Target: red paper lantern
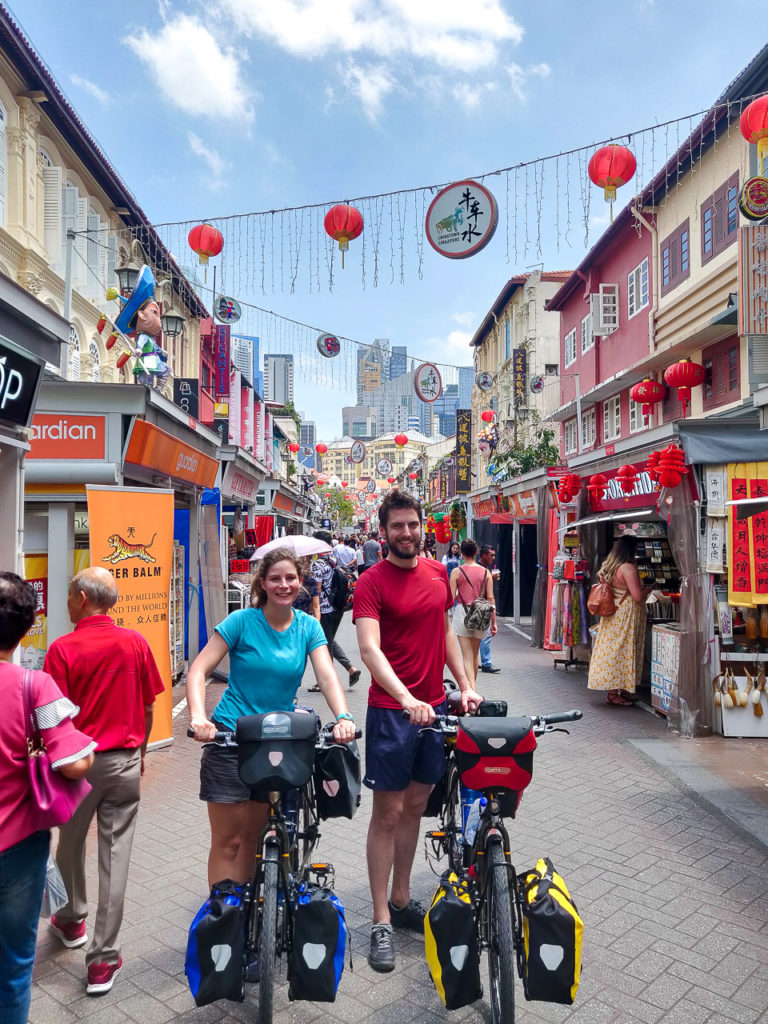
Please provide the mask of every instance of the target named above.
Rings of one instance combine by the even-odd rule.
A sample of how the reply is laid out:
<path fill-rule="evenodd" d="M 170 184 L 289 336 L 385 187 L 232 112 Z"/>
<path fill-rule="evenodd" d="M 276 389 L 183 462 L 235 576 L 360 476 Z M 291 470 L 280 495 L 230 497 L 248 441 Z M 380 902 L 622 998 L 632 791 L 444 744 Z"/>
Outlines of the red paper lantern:
<path fill-rule="evenodd" d="M 345 488 L 345 490 L 348 486 L 348 482 L 346 481 L 342 481 L 342 488 Z"/>
<path fill-rule="evenodd" d="M 495 414 L 492 410 L 486 410 L 481 413 L 481 419 L 483 422 L 490 423 L 494 420 Z"/>
<path fill-rule="evenodd" d="M 317 485 L 319 486 L 323 486 L 325 482 L 324 478 L 318 476 L 317 481 Z"/>
<path fill-rule="evenodd" d="M 636 160 L 632 152 L 626 147 L 615 144 L 611 144 L 600 149 L 595 152 L 589 162 L 588 169 L 589 176 L 593 183 L 603 188 L 606 201 L 610 203 L 614 202 L 616 198 L 616 189 L 630 180 L 636 172 Z"/>
<path fill-rule="evenodd" d="M 645 378 L 643 381 L 635 385 L 630 392 L 630 396 L 635 403 L 642 404 L 642 414 L 647 419 L 653 412 L 653 406 L 662 401 L 666 397 L 667 389 L 662 383 L 652 378 Z"/>
<path fill-rule="evenodd" d="M 608 485 L 608 479 L 602 474 L 598 473 L 593 475 L 588 483 L 587 488 L 590 493 L 595 504 L 599 503 L 603 498 Z"/>
<path fill-rule="evenodd" d="M 661 487 L 673 488 L 679 485 L 683 475 L 688 472 L 688 467 L 684 465 L 685 459 L 684 451 L 675 445 L 669 445 L 666 449 L 652 453 L 650 460 L 654 462 L 654 475 Z"/>
<path fill-rule="evenodd" d="M 396 479 L 397 478 L 392 477 L 388 477 L 387 480 L 387 482 L 391 485 L 395 483 Z"/>
<path fill-rule="evenodd" d="M 100 336 L 103 331 L 106 324 L 106 316 L 102 314 L 99 318 L 96 329 Z"/>
<path fill-rule="evenodd" d="M 582 482 L 580 477 L 576 474 L 567 474 L 560 478 L 558 484 L 558 496 L 561 502 L 566 503 L 573 501 L 580 491 Z"/>
<path fill-rule="evenodd" d="M 342 255 L 342 270 L 344 267 L 344 256 L 348 248 L 348 241 L 358 237 L 363 232 L 363 217 L 357 209 L 346 204 L 341 204 L 333 207 L 329 210 L 324 219 L 324 226 L 328 235 L 337 241 Z"/>
<path fill-rule="evenodd" d="M 616 479 L 619 481 L 622 492 L 627 496 L 631 495 L 634 489 L 638 479 L 638 472 L 634 465 L 628 464 L 620 467 L 616 474 Z"/>
<path fill-rule="evenodd" d="M 188 235 L 188 242 L 192 250 L 198 255 L 200 264 L 207 265 L 210 257 L 218 255 L 222 251 L 224 241 L 221 232 L 209 224 L 201 224 L 191 229 Z"/>
<path fill-rule="evenodd" d="M 751 102 L 742 112 L 740 120 L 740 128 L 743 136 L 751 144 L 757 144 L 758 168 L 758 175 L 764 175 L 766 170 L 766 161 L 768 157 L 768 94 Z"/>
<path fill-rule="evenodd" d="M 298 453 L 301 447 L 299 443 L 293 442 L 288 445 L 289 451 L 294 454 Z"/>
<path fill-rule="evenodd" d="M 686 410 L 691 398 L 691 388 L 702 384 L 705 378 L 705 368 L 700 364 L 694 363 L 689 359 L 684 359 L 667 368 L 664 373 L 664 379 L 669 386 L 677 388 L 678 398 L 683 408 L 683 418 L 685 418 Z"/>
<path fill-rule="evenodd" d="M 131 357 L 131 352 L 124 352 L 117 358 L 116 365 L 118 369 L 122 369 Z"/>
<path fill-rule="evenodd" d="M 325 443 L 321 442 L 315 445 L 315 449 L 317 453 L 321 456 L 327 452 L 328 447 Z"/>
<path fill-rule="evenodd" d="M 419 477 L 417 472 L 413 472 L 409 473 L 410 480 L 415 480 Z"/>
<path fill-rule="evenodd" d="M 394 441 L 397 447 L 401 448 L 405 446 L 408 442 L 408 437 L 404 433 L 400 433 L 394 436 Z"/>

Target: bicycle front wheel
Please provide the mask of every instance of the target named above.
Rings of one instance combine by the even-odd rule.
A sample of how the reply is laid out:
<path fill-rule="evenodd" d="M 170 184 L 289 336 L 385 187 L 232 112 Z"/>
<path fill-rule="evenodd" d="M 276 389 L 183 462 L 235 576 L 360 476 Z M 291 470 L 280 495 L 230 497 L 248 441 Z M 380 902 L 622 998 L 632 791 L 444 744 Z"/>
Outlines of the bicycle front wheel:
<path fill-rule="evenodd" d="M 259 980 L 258 1024 L 272 1024 L 273 1016 L 273 999 L 276 957 L 277 913 L 279 878 L 278 864 L 276 860 L 265 860 L 264 864 L 259 936 L 258 942 Z"/>
<path fill-rule="evenodd" d="M 449 868 L 461 877 L 463 867 L 463 841 L 462 814 L 460 794 L 460 778 L 455 762 L 451 760 L 445 785 L 443 806 L 441 810 L 441 823 L 444 834 L 444 847 L 448 856 Z"/>
<path fill-rule="evenodd" d="M 488 947 L 491 1011 L 493 1024 L 514 1024 L 514 967 L 515 959 L 512 910 L 507 866 L 500 842 L 492 842 L 488 848 L 487 912 L 488 916 Z"/>

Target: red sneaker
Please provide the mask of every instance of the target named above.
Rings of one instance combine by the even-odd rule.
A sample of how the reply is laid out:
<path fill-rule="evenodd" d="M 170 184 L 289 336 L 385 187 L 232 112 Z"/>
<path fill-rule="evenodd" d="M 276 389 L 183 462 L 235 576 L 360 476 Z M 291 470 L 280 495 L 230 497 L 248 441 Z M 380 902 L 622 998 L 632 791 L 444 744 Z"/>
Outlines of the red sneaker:
<path fill-rule="evenodd" d="M 50 921 L 50 930 L 58 937 L 65 947 L 73 949 L 78 948 L 86 944 L 88 940 L 85 920 L 79 921 L 60 921 L 52 914 Z"/>
<path fill-rule="evenodd" d="M 121 970 L 123 961 L 121 956 L 116 964 L 96 963 L 89 965 L 88 970 L 88 981 L 86 991 L 88 995 L 97 995 L 104 994 L 110 991 L 113 985 L 115 979 Z"/>

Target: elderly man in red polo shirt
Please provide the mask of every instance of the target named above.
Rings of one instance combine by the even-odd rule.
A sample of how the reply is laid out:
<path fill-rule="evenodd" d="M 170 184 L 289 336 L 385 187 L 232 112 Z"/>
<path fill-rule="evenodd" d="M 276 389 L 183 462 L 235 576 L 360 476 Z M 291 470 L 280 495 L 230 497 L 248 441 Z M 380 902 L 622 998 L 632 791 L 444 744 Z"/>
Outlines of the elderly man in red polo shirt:
<path fill-rule="evenodd" d="M 88 911 L 85 876 L 85 841 L 94 813 L 98 824 L 99 897 L 91 944 L 86 954 L 88 996 L 109 992 L 122 965 L 118 936 L 121 922 L 147 742 L 152 725 L 154 700 L 164 687 L 149 645 L 138 632 L 118 627 L 108 615 L 119 594 L 114 578 L 105 568 L 93 567 L 79 572 L 71 581 L 67 604 L 74 631 L 54 641 L 47 653 L 44 666 L 67 697 L 81 709 L 74 720 L 76 726 L 98 742 L 94 763 L 87 776 L 93 789 L 69 822 L 61 827 L 56 859 L 67 889 L 68 903 L 51 918 L 51 929 L 68 948 L 79 948 L 87 942 L 85 919 Z"/>

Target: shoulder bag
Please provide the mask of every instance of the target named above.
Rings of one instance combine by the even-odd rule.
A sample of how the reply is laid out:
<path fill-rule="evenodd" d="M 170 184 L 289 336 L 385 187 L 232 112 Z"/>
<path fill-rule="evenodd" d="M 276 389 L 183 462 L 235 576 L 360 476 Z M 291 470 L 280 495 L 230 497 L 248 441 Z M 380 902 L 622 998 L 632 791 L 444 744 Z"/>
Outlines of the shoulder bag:
<path fill-rule="evenodd" d="M 476 597 L 468 607 L 459 594 L 462 605 L 465 610 L 464 625 L 466 629 L 485 630 L 490 626 L 494 607 L 493 603 L 481 596 Z M 463 567 L 459 566 L 459 570 L 462 574 L 474 593 L 474 589 Z M 486 568 L 483 578 L 482 586 L 484 590 L 488 572 Z"/>
<path fill-rule="evenodd" d="M 31 818 L 36 830 L 42 830 L 63 824 L 70 819 L 80 804 L 91 790 L 91 786 L 84 778 L 77 780 L 70 779 L 57 770 L 52 769 L 49 755 L 39 729 L 32 691 L 32 675 L 27 669 L 23 675 L 22 686 L 26 739 L 28 755 L 28 768 L 32 807 Z"/>
<path fill-rule="evenodd" d="M 587 605 L 589 611 L 594 615 L 605 617 L 614 614 L 616 610 L 616 606 L 612 587 L 602 576 L 598 576 L 598 580 L 592 587 L 588 596 Z"/>

